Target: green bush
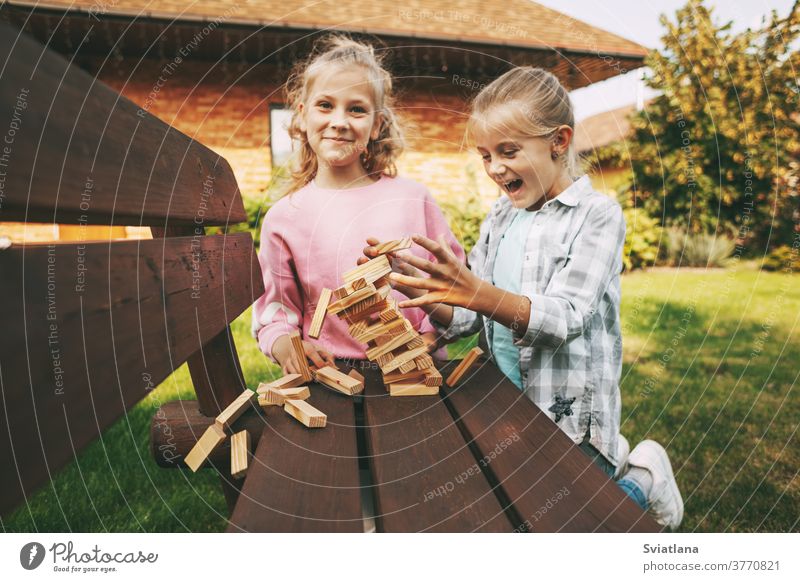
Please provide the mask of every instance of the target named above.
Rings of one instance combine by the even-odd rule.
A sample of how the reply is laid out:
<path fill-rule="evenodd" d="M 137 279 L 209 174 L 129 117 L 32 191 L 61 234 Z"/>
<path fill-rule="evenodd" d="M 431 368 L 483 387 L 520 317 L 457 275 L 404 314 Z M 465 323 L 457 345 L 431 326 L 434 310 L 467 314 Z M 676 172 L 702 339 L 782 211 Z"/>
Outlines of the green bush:
<path fill-rule="evenodd" d="M 676 227 L 668 228 L 665 249 L 665 261 L 669 266 L 690 267 L 704 267 L 709 268 L 726 266 L 735 249 L 735 241 L 724 234 L 702 233 L 691 233 Z"/>
<path fill-rule="evenodd" d="M 628 207 L 623 210 L 626 226 L 626 236 L 624 248 L 623 260 L 625 271 L 643 268 L 655 264 L 658 254 L 658 245 L 661 238 L 662 230 L 657 220 L 651 217 L 646 213 L 633 207 Z"/>
<path fill-rule="evenodd" d="M 461 244 L 467 254 L 469 253 L 479 238 L 480 227 L 488 212 L 480 195 L 474 171 L 469 165 L 466 169 L 467 183 L 464 194 L 457 197 L 451 197 L 439 203 L 448 221 L 452 231 Z"/>
<path fill-rule="evenodd" d="M 763 269 L 769 271 L 784 271 L 787 273 L 796 273 L 800 272 L 800 254 L 797 250 L 787 245 L 783 245 L 772 250 L 764 259 L 762 266 Z"/>

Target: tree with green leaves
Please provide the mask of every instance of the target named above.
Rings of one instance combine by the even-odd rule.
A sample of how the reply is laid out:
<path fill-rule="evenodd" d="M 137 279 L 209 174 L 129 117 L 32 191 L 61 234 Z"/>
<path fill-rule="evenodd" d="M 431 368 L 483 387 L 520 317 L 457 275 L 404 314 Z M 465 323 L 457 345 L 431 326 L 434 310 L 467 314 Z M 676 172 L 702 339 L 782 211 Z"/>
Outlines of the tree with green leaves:
<path fill-rule="evenodd" d="M 788 243 L 799 224 L 798 162 L 800 158 L 800 112 L 798 94 L 800 63 L 797 47 L 800 30 L 800 1 L 796 1 L 788 17 L 780 19 L 774 11 L 759 29 L 732 34 L 730 22 L 719 26 L 701 0 L 691 0 L 676 13 L 676 22 L 660 17 L 667 32 L 662 38 L 664 49 L 651 52 L 646 61 L 652 72 L 646 83 L 662 93 L 633 119 L 635 135 L 629 150 L 634 177 L 632 190 L 636 207 L 643 207 L 665 225 L 682 227 L 692 232 L 731 233 L 748 253 L 754 255 L 769 247 Z"/>

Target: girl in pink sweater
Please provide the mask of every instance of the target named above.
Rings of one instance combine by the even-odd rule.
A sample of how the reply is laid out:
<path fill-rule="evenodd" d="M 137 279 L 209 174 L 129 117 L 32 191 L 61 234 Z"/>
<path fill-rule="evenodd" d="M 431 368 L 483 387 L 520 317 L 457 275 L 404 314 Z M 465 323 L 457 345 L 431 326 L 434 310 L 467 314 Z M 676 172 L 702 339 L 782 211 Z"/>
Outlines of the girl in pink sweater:
<path fill-rule="evenodd" d="M 298 372 L 288 334 L 299 329 L 306 338 L 322 288 L 335 289 L 342 284 L 342 274 L 356 266 L 366 239 L 376 235 L 386 241 L 421 232 L 436 240 L 442 235 L 462 262 L 466 257 L 448 227 L 439 208 L 424 185 L 396 176 L 395 162 L 403 147 L 402 133 L 392 107 L 392 81 L 371 46 L 335 35 L 288 79 L 288 99 L 293 111 L 289 132 L 299 147 L 297 167 L 293 170 L 289 193 L 270 209 L 263 222 L 259 255 L 266 291 L 253 305 L 253 330 L 262 352 L 273 359 L 287 373 Z M 364 346 L 350 337 L 345 322 L 329 316 L 318 342 L 303 341 L 306 356 L 317 367 L 332 363 L 334 358 L 365 359 Z M 435 345 L 434 329 L 421 308 L 404 309 L 404 315 L 431 345 Z M 416 250 L 420 257 L 429 258 L 424 250 Z M 405 298 L 395 291 L 398 301 Z"/>

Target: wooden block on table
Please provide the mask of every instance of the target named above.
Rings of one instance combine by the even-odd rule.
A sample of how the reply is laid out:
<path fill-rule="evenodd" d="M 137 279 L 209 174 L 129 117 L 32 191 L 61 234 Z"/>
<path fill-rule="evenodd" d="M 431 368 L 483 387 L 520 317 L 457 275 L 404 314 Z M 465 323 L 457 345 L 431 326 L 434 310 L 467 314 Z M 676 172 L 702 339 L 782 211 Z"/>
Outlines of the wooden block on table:
<path fill-rule="evenodd" d="M 383 381 L 388 390 L 388 385 L 395 383 L 417 383 L 424 382 L 426 377 L 426 371 L 415 369 L 405 373 L 396 371 L 383 375 Z"/>
<path fill-rule="evenodd" d="M 243 430 L 233 435 L 231 441 L 231 474 L 234 479 L 239 479 L 245 476 L 248 468 L 249 460 L 249 454 L 251 446 L 251 439 L 250 434 L 247 430 Z"/>
<path fill-rule="evenodd" d="M 425 371 L 425 383 L 429 386 L 441 386 L 443 382 L 443 378 L 440 372 L 436 368 L 432 368 Z"/>
<path fill-rule="evenodd" d="M 406 238 L 384 242 L 373 248 L 379 255 L 407 249 L 412 246 L 412 241 L 411 237 L 404 237 Z"/>
<path fill-rule="evenodd" d="M 257 396 L 256 392 L 246 389 L 227 407 L 216 417 L 215 422 L 222 428 L 229 427 L 248 407 L 252 399 Z"/>
<path fill-rule="evenodd" d="M 364 384 L 365 380 L 364 376 L 357 371 L 357 370 L 353 368 L 349 371 L 347 375 L 361 383 Z"/>
<path fill-rule="evenodd" d="M 287 388 L 279 390 L 279 392 L 285 399 L 300 400 L 306 400 L 311 396 L 310 389 L 306 386 Z"/>
<path fill-rule="evenodd" d="M 474 347 L 454 370 L 447 379 L 447 386 L 454 387 L 463 376 L 467 373 L 479 356 L 483 354 L 482 348 Z"/>
<path fill-rule="evenodd" d="M 279 406 L 285 404 L 286 397 L 282 394 L 280 390 L 273 388 L 259 395 L 258 399 L 258 403 L 263 409 L 271 406 Z"/>
<path fill-rule="evenodd" d="M 226 436 L 222 427 L 216 423 L 209 426 L 188 454 L 184 459 L 184 463 L 195 473 L 203 464 L 211 453 L 225 440 Z"/>
<path fill-rule="evenodd" d="M 397 383 L 395 384 L 389 384 L 389 390 L 390 396 L 425 396 L 438 395 L 439 391 L 439 386 L 429 386 L 425 383 Z"/>
<path fill-rule="evenodd" d="M 309 428 L 320 428 L 325 427 L 327 420 L 327 415 L 326 415 L 303 400 L 294 400 L 290 399 L 285 401 L 284 409 L 287 413 Z"/>
<path fill-rule="evenodd" d="M 285 388 L 290 388 L 302 385 L 303 381 L 301 374 L 288 374 L 272 382 L 259 384 L 257 391 L 258 394 L 264 394 L 271 389 L 281 390 Z"/>
<path fill-rule="evenodd" d="M 364 391 L 364 382 L 347 375 L 332 367 L 327 366 L 317 370 L 315 377 L 317 382 L 343 393 L 347 395 L 354 395 Z"/>
<path fill-rule="evenodd" d="M 323 288 L 318 301 L 309 331 L 309 336 L 315 339 L 318 339 L 327 313 L 327 308 L 330 302 L 332 291 L 326 288 Z"/>
<path fill-rule="evenodd" d="M 310 368 L 309 368 L 307 359 L 299 332 L 295 331 L 290 334 L 291 343 L 297 359 L 300 368 L 300 374 L 303 384 L 312 381 L 313 377 Z"/>
<path fill-rule="evenodd" d="M 343 278 L 347 284 L 359 278 L 364 278 L 367 283 L 371 283 L 387 275 L 391 272 L 391 265 L 386 255 L 381 255 L 343 274 Z"/>

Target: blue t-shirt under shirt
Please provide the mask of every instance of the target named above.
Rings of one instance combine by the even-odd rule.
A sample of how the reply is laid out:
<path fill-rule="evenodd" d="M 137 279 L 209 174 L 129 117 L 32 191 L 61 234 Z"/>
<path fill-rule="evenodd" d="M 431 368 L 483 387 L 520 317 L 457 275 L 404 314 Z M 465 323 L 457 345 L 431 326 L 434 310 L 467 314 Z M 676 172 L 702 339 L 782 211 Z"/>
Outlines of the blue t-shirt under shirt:
<path fill-rule="evenodd" d="M 521 272 L 526 243 L 535 212 L 519 209 L 499 243 L 493 273 L 493 282 L 496 287 L 515 294 L 521 294 Z M 522 384 L 519 357 L 519 349 L 513 344 L 513 332 L 508 328 L 492 320 L 493 330 L 493 335 L 491 348 L 495 361 L 502 372 L 522 390 Z"/>

